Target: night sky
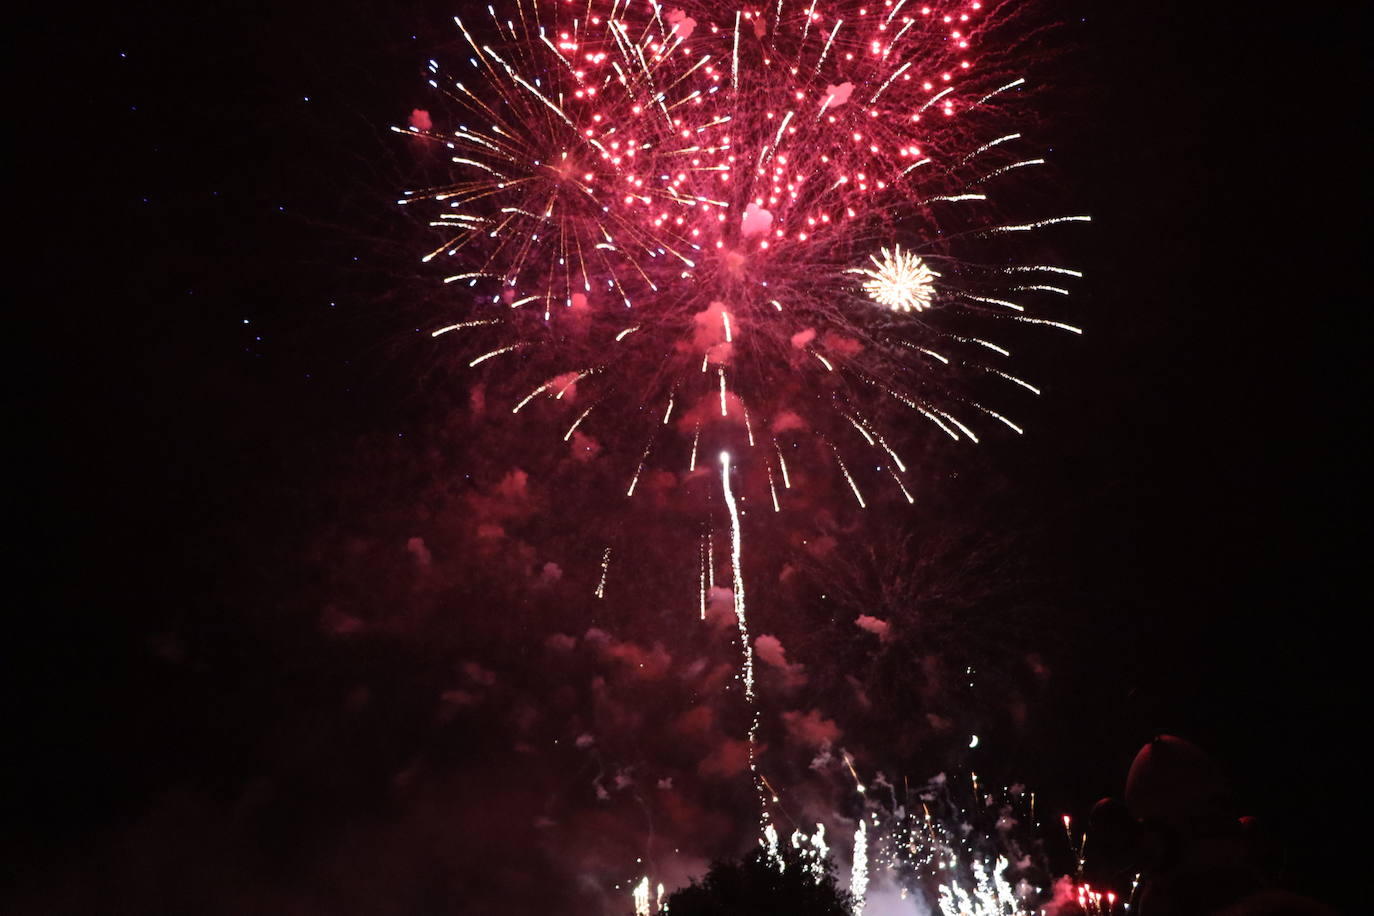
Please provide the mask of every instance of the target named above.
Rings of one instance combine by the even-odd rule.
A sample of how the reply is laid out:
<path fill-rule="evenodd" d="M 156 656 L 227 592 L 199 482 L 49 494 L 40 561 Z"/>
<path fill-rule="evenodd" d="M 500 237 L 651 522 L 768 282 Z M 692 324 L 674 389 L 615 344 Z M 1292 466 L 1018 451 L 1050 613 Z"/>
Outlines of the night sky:
<path fill-rule="evenodd" d="M 705 725 L 681 719 L 702 684 L 673 683 L 688 651 L 728 664 L 737 650 L 678 636 L 693 608 L 674 606 L 655 554 L 612 568 L 606 602 L 592 601 L 602 545 L 565 514 L 596 499 L 550 484 L 551 464 L 506 420 L 479 431 L 463 378 L 424 335 L 439 300 L 434 277 L 414 264 L 421 232 L 391 204 L 413 170 L 412 149 L 387 129 L 427 103 L 423 62 L 454 42 L 447 5 L 334 2 L 136 5 L 65 12 L 18 35 L 22 53 L 17 290 L 9 297 L 22 329 L 7 398 L 20 427 L 11 546 L 19 587 L 11 591 L 1 889 L 19 912 L 628 913 L 628 897 L 605 881 L 637 879 L 650 808 L 657 840 L 698 863 L 749 845 L 721 813 L 739 801 L 725 781 L 646 806 L 661 761 L 693 741 L 722 776 L 733 772 L 729 709 Z M 962 459 L 935 456 L 925 515 L 876 512 L 862 538 L 907 546 L 955 594 L 943 638 L 966 641 L 994 679 L 1030 650 L 1051 673 L 1018 698 L 1017 727 L 987 710 L 981 752 L 960 757 L 951 738 L 894 734 L 874 715 L 848 736 L 869 766 L 921 778 L 963 766 L 1036 787 L 1046 811 L 1083 815 L 1099 797 L 1119 793 L 1134 752 L 1160 731 L 1187 736 L 1217 756 L 1243 803 L 1284 840 L 1289 884 L 1340 905 L 1358 893 L 1360 849 L 1349 841 L 1366 788 L 1352 750 L 1368 717 L 1357 706 L 1356 623 L 1369 599 L 1349 586 L 1364 528 L 1354 447 L 1368 408 L 1348 406 L 1365 364 L 1353 347 L 1364 255 L 1343 253 L 1363 221 L 1352 139 L 1359 117 L 1353 14 L 1264 18 L 1249 4 L 1071 4 L 1044 3 L 1050 110 L 1034 131 L 1051 146 L 1064 208 L 1094 214 L 1066 258 L 1088 272 L 1075 315 L 1086 335 L 1052 341 L 1028 360 L 1046 395 L 1025 413 L 1029 434 Z M 764 690 L 790 691 L 800 729 L 824 726 L 839 676 L 819 670 L 822 634 L 763 613 L 754 633 L 776 633 L 807 678 L 765 663 Z M 652 542 L 654 518 L 636 515 L 616 529 L 623 542 Z M 469 528 L 501 524 L 511 548 L 486 553 Z M 629 664 L 672 667 L 673 676 L 639 683 Z M 614 785 L 631 760 L 635 784 Z"/>

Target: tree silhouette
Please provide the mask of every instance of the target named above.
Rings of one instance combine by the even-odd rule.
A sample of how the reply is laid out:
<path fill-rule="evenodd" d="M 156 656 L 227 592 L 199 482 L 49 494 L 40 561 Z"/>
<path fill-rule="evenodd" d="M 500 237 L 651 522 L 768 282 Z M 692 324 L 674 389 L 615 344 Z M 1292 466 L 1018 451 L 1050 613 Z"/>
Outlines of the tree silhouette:
<path fill-rule="evenodd" d="M 819 879 L 812 862 L 804 860 L 799 853 L 784 843 L 779 848 L 784 867 L 780 870 L 762 847 L 739 861 L 716 861 L 702 879 L 676 891 L 666 899 L 666 912 L 673 916 L 846 916 L 852 912 L 853 900 L 851 895 L 837 886 L 832 862 L 828 857 L 823 861 Z"/>

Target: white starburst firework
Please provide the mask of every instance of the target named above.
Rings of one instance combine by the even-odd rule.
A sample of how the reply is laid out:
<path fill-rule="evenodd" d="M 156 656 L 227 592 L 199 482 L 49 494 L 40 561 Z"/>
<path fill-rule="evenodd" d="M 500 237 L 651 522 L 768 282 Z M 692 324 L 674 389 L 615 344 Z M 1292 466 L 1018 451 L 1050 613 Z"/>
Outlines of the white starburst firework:
<path fill-rule="evenodd" d="M 873 300 L 896 311 L 921 311 L 931 306 L 935 293 L 934 279 L 940 275 L 929 267 L 918 255 L 902 251 L 899 244 L 892 249 L 881 249 L 881 259 L 870 254 L 870 260 L 876 269 L 856 268 L 849 271 L 869 278 L 861 285 Z"/>

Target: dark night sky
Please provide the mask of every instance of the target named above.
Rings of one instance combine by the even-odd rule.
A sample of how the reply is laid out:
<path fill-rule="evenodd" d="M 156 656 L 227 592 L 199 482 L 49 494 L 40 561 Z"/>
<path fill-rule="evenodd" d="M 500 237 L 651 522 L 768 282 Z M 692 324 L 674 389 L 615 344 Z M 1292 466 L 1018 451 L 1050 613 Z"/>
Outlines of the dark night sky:
<path fill-rule="evenodd" d="M 26 335 L 8 393 L 24 464 L 11 549 L 24 584 L 10 604 L 9 731 L 1 878 L 37 913 L 55 887 L 82 884 L 158 829 L 183 839 L 198 862 L 229 860 L 273 888 L 325 880 L 308 864 L 322 837 L 390 816 L 381 785 L 418 753 L 437 768 L 475 766 L 461 749 L 427 746 L 402 669 L 456 663 L 464 637 L 422 659 L 401 640 L 353 652 L 321 649 L 318 597 L 339 586 L 311 562 L 351 502 L 342 485 L 431 430 L 434 375 L 415 376 L 406 324 L 424 278 L 395 277 L 399 220 L 386 206 L 404 169 L 386 127 L 426 101 L 419 66 L 450 37 L 445 6 L 344 2 L 107 7 L 42 23 L 24 34 L 19 184 L 24 194 L 12 306 Z M 1346 843 L 1364 777 L 1348 768 L 1360 724 L 1350 663 L 1359 592 L 1347 593 L 1363 527 L 1352 448 L 1364 411 L 1344 409 L 1364 365 L 1338 345 L 1362 304 L 1354 258 L 1341 253 L 1359 223 L 1348 97 L 1361 82 L 1351 20 L 1262 18 L 1250 4 L 1074 4 L 1045 6 L 1067 24 L 1055 39 L 1064 56 L 1048 64 L 1064 107 L 1045 118 L 1069 200 L 1095 214 L 1078 259 L 1089 273 L 1084 339 L 1038 356 L 1048 389 L 1029 437 L 990 450 L 1045 568 L 1039 596 L 1053 606 L 1040 638 L 1070 650 L 1042 704 L 1039 733 L 1015 746 L 1012 763 L 1058 807 L 1081 812 L 1119 787 L 1136 748 L 1160 730 L 1188 735 L 1219 756 L 1249 809 L 1268 816 L 1287 838 L 1295 883 L 1339 901 L 1358 850 Z M 166 814 L 168 794 L 187 788 L 232 810 L 268 770 L 290 787 L 289 830 L 205 832 L 193 815 Z M 349 732 L 313 716 L 326 697 L 359 684 L 394 714 Z M 486 819 L 481 802 L 455 790 L 446 820 Z M 425 466 L 418 460 L 377 493 L 400 492 Z"/>

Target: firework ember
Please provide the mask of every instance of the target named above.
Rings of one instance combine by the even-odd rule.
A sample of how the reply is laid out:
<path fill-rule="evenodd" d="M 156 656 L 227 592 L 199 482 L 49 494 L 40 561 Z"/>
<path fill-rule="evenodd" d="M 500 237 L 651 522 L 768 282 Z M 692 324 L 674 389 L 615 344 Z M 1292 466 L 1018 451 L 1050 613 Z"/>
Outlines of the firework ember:
<path fill-rule="evenodd" d="M 837 469 L 866 506 L 843 455 L 874 448 L 869 461 L 911 501 L 893 441 L 903 411 L 953 439 L 976 441 L 989 423 L 1021 428 L 983 402 L 985 381 L 1012 383 L 1015 398 L 1038 389 L 1001 368 L 1011 352 L 973 330 L 979 324 L 1025 322 L 1074 331 L 1078 328 L 1034 314 L 1064 292 L 1070 269 L 1020 260 L 1011 240 L 1087 217 L 1023 213 L 992 198 L 1009 197 L 1044 160 L 1022 152 L 1022 134 L 1007 131 L 1025 85 L 984 42 L 1003 10 L 980 2 L 932 3 L 790 0 L 737 10 L 696 2 L 665 6 L 643 0 L 538 0 L 490 10 L 480 21 L 457 20 L 464 58 L 454 72 L 431 60 L 430 84 L 447 99 L 443 111 L 399 131 L 443 145 L 451 160 L 448 179 L 400 201 L 422 207 L 441 236 L 423 259 L 454 263 L 445 280 L 466 290 L 434 327 L 515 411 L 534 408 L 564 430 L 628 443 L 606 453 L 623 460 L 630 497 L 648 461 L 679 470 L 695 469 L 698 446 L 728 448 L 744 463 L 764 464 L 775 510 L 790 483 L 782 449 L 800 449 Z"/>

